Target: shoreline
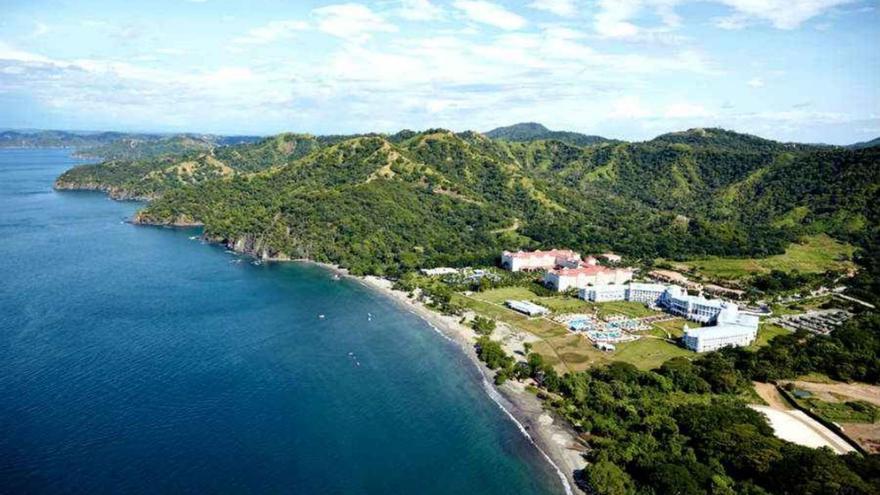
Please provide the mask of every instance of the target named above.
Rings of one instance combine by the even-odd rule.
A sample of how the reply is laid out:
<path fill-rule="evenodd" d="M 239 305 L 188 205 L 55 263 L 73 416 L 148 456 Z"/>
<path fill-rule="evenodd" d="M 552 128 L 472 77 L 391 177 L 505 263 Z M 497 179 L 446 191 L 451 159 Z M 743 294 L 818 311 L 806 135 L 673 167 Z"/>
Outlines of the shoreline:
<path fill-rule="evenodd" d="M 455 344 L 479 372 L 484 390 L 490 398 L 516 425 L 520 431 L 554 470 L 566 495 L 583 494 L 574 477 L 574 472 L 585 468 L 586 462 L 579 453 L 568 447 L 578 444 L 576 433 L 571 426 L 551 412 L 545 410 L 540 399 L 526 390 L 524 384 L 511 380 L 497 387 L 489 375 L 491 371 L 479 359 L 474 348 L 476 333 L 470 328 L 463 325 L 454 317 L 440 314 L 420 302 L 411 300 L 405 293 L 392 289 L 392 284 L 388 279 L 372 276 L 355 276 L 337 265 L 300 258 L 282 258 L 257 254 L 247 249 L 238 249 L 237 243 L 219 242 L 205 239 L 210 243 L 219 245 L 243 255 L 270 262 L 296 262 L 320 267 L 336 275 L 352 279 L 385 297 L 420 318 L 443 337 Z M 131 221 L 136 225 L 173 227 L 173 228 L 194 226 L 173 224 L 160 225 L 137 221 L 137 214 Z M 104 189 L 85 189 L 103 192 L 115 200 L 120 200 Z M 55 187 L 56 190 L 68 191 L 83 190 L 75 188 Z"/>
<path fill-rule="evenodd" d="M 480 373 L 484 389 L 489 396 L 516 425 L 520 431 L 550 465 L 559 477 L 564 493 L 571 495 L 582 492 L 576 483 L 573 472 L 584 468 L 586 463 L 579 453 L 568 447 L 577 444 L 576 433 L 564 420 L 545 410 L 540 399 L 526 390 L 524 384 L 511 380 L 500 386 L 494 384 L 488 368 L 479 359 L 474 348 L 476 333 L 468 327 L 459 323 L 456 317 L 443 315 L 408 297 L 405 293 L 392 289 L 390 281 L 374 276 L 359 277 L 348 274 L 346 270 L 329 264 L 305 261 L 329 269 L 334 272 L 350 277 L 365 286 L 388 298 L 406 310 L 420 318 L 436 331 L 459 348 Z"/>

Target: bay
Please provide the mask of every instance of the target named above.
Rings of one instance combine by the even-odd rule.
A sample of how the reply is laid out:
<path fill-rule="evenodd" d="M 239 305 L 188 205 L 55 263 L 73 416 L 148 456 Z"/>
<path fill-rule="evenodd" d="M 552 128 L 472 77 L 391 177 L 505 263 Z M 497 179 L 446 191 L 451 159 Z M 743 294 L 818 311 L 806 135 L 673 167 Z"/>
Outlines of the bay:
<path fill-rule="evenodd" d="M 321 267 L 294 263 L 261 265 L 190 238 L 198 231 L 141 227 L 124 222 L 141 205 L 110 200 L 100 193 L 52 191 L 52 180 L 77 162 L 66 150 L 0 150 L 0 493 L 149 493 L 166 492 L 307 493 L 542 494 L 562 491 L 556 474 L 485 392 L 478 372 L 461 352 L 417 318 L 353 280 L 336 281 Z"/>

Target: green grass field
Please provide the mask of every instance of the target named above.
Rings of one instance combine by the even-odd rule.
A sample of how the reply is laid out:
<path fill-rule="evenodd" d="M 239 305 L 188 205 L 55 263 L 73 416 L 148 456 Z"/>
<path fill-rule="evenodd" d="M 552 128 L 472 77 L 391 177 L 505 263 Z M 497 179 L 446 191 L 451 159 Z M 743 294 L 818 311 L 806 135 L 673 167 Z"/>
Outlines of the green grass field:
<path fill-rule="evenodd" d="M 695 269 L 709 278 L 730 279 L 739 279 L 755 274 L 768 272 L 773 269 L 791 272 L 796 270 L 802 273 L 820 273 L 830 270 L 847 270 L 853 266 L 851 259 L 854 249 L 852 245 L 839 242 L 824 234 L 806 237 L 799 243 L 791 244 L 784 254 L 763 258 L 724 258 L 714 257 L 677 263 Z"/>
<path fill-rule="evenodd" d="M 498 320 L 526 331 L 541 338 L 547 338 L 566 334 L 569 332 L 563 326 L 543 318 L 531 318 L 506 307 L 501 303 L 496 303 L 457 294 L 452 297 L 455 302 L 484 316 Z"/>
<path fill-rule="evenodd" d="M 652 324 L 655 327 L 659 327 L 650 331 L 652 335 L 667 338 L 671 337 L 674 338 L 681 337 L 684 333 L 683 328 L 687 321 L 681 318 L 675 318 L 677 319 Z M 691 323 L 692 328 L 699 325 Z"/>
<path fill-rule="evenodd" d="M 663 340 L 655 338 L 643 338 L 636 341 L 618 344 L 615 352 L 609 353 L 611 360 L 625 361 L 632 364 L 641 369 L 647 370 L 659 367 L 662 363 L 672 358 L 680 356 L 691 357 L 696 356 L 696 353 L 679 346 Z"/>
<path fill-rule="evenodd" d="M 782 327 L 771 324 L 761 324 L 759 328 L 756 340 L 749 348 L 753 350 L 768 344 L 771 339 L 779 335 L 784 335 L 791 334 L 792 332 Z"/>

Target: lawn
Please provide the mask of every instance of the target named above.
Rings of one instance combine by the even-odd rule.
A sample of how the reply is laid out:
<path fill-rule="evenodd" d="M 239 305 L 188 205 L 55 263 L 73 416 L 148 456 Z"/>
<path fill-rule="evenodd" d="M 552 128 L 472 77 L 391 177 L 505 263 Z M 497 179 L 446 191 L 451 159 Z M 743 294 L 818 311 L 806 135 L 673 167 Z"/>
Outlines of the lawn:
<path fill-rule="evenodd" d="M 594 305 L 599 311 L 600 316 L 619 314 L 635 318 L 655 315 L 660 313 L 650 309 L 640 302 L 620 301 L 611 301 L 613 302 L 594 303 Z"/>
<path fill-rule="evenodd" d="M 756 341 L 748 348 L 754 350 L 760 347 L 767 345 L 771 339 L 779 335 L 784 335 L 791 334 L 792 332 L 782 327 L 771 324 L 761 324 L 759 328 Z"/>
<path fill-rule="evenodd" d="M 759 273 L 766 273 L 773 269 L 791 272 L 796 270 L 802 273 L 820 273 L 830 270 L 847 270 L 853 266 L 851 259 L 854 249 L 852 245 L 840 242 L 824 234 L 804 237 L 801 242 L 791 244 L 784 254 L 761 258 L 724 258 L 714 257 L 679 263 L 697 270 L 705 276 L 722 279 L 738 279 Z"/>
<path fill-rule="evenodd" d="M 650 331 L 650 334 L 666 338 L 670 337 L 674 338 L 683 336 L 684 332 L 683 329 L 684 325 L 688 323 L 687 321 L 681 318 L 676 318 L 676 319 L 652 324 L 655 328 Z M 698 324 L 690 323 L 691 327 L 699 326 Z"/>
<path fill-rule="evenodd" d="M 472 297 L 457 294 L 453 296 L 453 301 L 482 315 L 504 322 L 533 334 L 541 338 L 547 338 L 567 334 L 568 330 L 561 325 L 540 317 L 532 318 L 503 306 L 503 303 L 494 303 Z"/>
<path fill-rule="evenodd" d="M 680 356 L 691 357 L 697 356 L 694 352 L 661 339 L 653 338 L 643 338 L 636 341 L 617 344 L 617 350 L 610 354 L 610 360 L 624 361 L 632 364 L 641 369 L 651 369 L 659 367 L 662 363 L 672 358 Z"/>
<path fill-rule="evenodd" d="M 488 290 L 482 292 L 474 293 L 472 297 L 494 303 L 499 303 L 503 304 L 506 300 L 532 300 L 537 298 L 536 294 L 527 288 L 517 286 L 513 287 L 505 287 Z"/>

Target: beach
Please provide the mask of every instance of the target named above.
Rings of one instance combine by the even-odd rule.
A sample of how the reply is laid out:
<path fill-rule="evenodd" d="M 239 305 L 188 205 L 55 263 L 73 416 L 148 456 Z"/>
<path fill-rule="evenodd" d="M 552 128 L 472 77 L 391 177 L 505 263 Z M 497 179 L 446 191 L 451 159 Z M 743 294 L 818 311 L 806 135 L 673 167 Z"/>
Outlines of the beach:
<path fill-rule="evenodd" d="M 577 447 L 583 445 L 578 441 L 576 432 L 564 420 L 553 413 L 544 409 L 542 402 L 536 395 L 528 391 L 525 384 L 510 379 L 501 386 L 495 386 L 492 379 L 492 372 L 478 359 L 474 346 L 477 336 L 473 329 L 460 323 L 460 317 L 443 315 L 408 297 L 406 293 L 392 289 L 392 281 L 379 277 L 353 277 L 370 288 L 388 297 L 407 310 L 421 318 L 446 338 L 458 345 L 482 375 L 485 389 L 490 396 L 518 426 L 520 430 L 556 470 L 567 494 L 582 493 L 575 482 L 574 473 L 587 466 Z M 511 336 L 509 327 L 499 326 L 505 341 L 504 347 L 508 353 L 515 347 L 522 348 L 521 343 L 528 338 L 521 336 Z M 341 275 L 348 275 L 345 271 L 330 265 L 321 265 Z"/>

